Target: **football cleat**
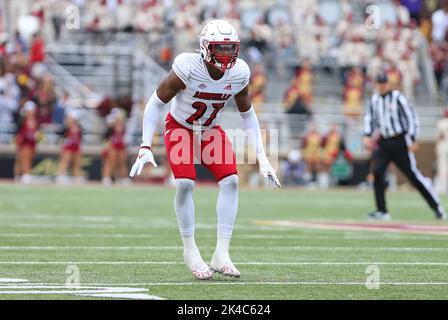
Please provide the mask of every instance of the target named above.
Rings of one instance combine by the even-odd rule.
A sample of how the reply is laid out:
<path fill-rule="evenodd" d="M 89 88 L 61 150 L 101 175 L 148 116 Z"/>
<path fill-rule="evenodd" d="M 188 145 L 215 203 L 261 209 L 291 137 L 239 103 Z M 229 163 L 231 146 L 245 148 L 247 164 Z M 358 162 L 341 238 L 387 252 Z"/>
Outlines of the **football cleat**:
<path fill-rule="evenodd" d="M 210 265 L 211 269 L 216 272 L 223 274 L 223 275 L 238 278 L 242 275 L 241 274 L 240 272 L 231 261 L 228 253 L 221 253 L 215 252 L 212 258 Z"/>
<path fill-rule="evenodd" d="M 199 280 L 207 280 L 212 278 L 213 276 L 213 270 L 211 270 L 207 265 L 207 270 L 203 271 L 199 270 L 200 269 L 195 269 L 195 268 L 191 270 L 195 278 Z"/>
<path fill-rule="evenodd" d="M 447 214 L 444 209 L 440 207 L 438 211 L 436 213 L 436 219 L 439 220 L 446 220 L 447 218 Z"/>
<path fill-rule="evenodd" d="M 391 219 L 391 215 L 387 212 L 375 211 L 367 215 L 368 220 L 379 220 L 386 221 Z"/>
<path fill-rule="evenodd" d="M 187 266 L 187 267 L 192 273 L 195 278 L 199 280 L 207 280 L 212 278 L 213 276 L 213 270 L 205 263 L 200 255 L 199 251 L 184 251 L 184 260 Z"/>

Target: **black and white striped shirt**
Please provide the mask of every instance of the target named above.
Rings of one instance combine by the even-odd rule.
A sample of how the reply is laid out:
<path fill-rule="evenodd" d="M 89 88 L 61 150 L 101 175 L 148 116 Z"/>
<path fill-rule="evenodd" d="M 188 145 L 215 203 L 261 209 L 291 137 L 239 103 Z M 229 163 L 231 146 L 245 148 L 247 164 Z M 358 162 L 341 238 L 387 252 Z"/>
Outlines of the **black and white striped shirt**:
<path fill-rule="evenodd" d="M 371 136 L 376 129 L 379 129 L 380 133 L 383 138 L 391 138 L 402 134 L 406 134 L 414 141 L 416 140 L 419 129 L 419 121 L 416 112 L 402 93 L 397 90 L 393 90 L 384 95 L 374 94 L 371 99 L 367 108 L 364 121 L 364 134 L 367 136 Z"/>

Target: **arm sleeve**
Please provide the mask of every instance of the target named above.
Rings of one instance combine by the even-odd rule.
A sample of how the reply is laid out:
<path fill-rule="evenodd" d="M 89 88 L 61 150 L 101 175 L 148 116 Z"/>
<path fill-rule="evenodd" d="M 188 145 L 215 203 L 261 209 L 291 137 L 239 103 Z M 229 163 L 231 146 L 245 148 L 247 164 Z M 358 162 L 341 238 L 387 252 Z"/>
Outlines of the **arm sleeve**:
<path fill-rule="evenodd" d="M 264 153 L 262 138 L 258 118 L 252 106 L 248 111 L 244 112 L 240 112 L 243 122 L 243 128 L 248 132 L 249 142 L 254 149 L 255 149 L 257 154 Z"/>
<path fill-rule="evenodd" d="M 373 100 L 371 99 L 366 109 L 366 112 L 364 120 L 364 135 L 367 136 L 371 136 L 373 133 L 374 128 L 373 117 Z"/>
<path fill-rule="evenodd" d="M 161 101 L 156 92 L 154 92 L 147 103 L 144 111 L 143 120 L 142 145 L 151 146 L 154 134 L 159 122 L 160 118 L 160 109 L 166 104 L 162 101 Z"/>
<path fill-rule="evenodd" d="M 409 103 L 407 99 L 406 99 L 402 93 L 398 97 L 398 101 L 399 105 L 403 108 L 404 114 L 405 114 L 408 126 L 407 129 L 407 133 L 413 141 L 415 141 L 417 137 L 419 128 L 419 121 L 416 113 L 414 109 Z"/>

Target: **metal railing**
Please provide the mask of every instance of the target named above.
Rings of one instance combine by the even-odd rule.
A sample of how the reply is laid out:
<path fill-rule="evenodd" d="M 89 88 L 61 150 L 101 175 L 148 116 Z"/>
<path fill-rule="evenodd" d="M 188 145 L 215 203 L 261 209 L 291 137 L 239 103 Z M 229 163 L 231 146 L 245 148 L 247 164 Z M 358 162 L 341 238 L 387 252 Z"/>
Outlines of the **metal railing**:
<path fill-rule="evenodd" d="M 148 99 L 157 87 L 163 78 L 166 76 L 167 72 L 151 58 L 139 49 L 134 51 L 133 64 L 133 85 L 132 96 L 134 101 L 144 100 Z"/>

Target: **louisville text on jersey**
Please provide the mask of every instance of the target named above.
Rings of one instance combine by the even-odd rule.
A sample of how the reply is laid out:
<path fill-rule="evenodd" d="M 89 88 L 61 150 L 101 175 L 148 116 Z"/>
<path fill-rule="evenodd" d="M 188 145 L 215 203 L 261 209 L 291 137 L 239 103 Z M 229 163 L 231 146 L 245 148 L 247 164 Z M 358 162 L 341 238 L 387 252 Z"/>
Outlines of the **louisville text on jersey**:
<path fill-rule="evenodd" d="M 193 97 L 196 98 L 204 100 L 227 101 L 232 95 L 230 94 L 216 93 L 202 92 L 196 91 L 196 92 Z"/>

